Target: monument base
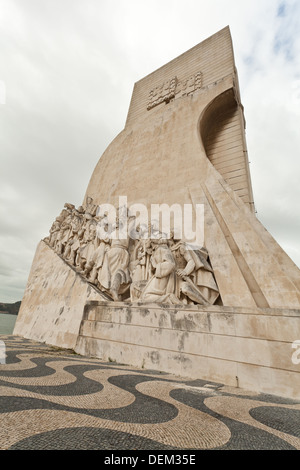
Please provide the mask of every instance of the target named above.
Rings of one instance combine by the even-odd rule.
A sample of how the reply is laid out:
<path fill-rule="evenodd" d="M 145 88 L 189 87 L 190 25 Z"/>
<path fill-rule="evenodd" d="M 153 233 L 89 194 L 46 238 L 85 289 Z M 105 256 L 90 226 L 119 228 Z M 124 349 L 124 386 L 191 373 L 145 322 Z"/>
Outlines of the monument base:
<path fill-rule="evenodd" d="M 193 379 L 202 379 L 255 391 L 291 398 L 299 399 L 300 381 L 300 367 L 292 357 L 299 355 L 292 347 L 293 343 L 300 339 L 300 309 L 277 309 L 250 307 L 240 307 L 156 304 L 108 301 L 101 292 L 92 285 L 42 241 L 38 246 L 13 334 L 62 348 L 72 349 L 82 355 L 158 371 L 162 371 Z"/>
<path fill-rule="evenodd" d="M 121 363 L 147 369 L 166 372 L 193 379 L 202 379 L 251 390 L 290 398 L 299 399 L 300 381 L 299 365 L 293 364 L 292 357 L 293 353 L 292 344 L 300 335 L 299 310 L 285 310 L 249 308 L 233 308 L 217 306 L 203 308 L 192 306 L 171 307 L 167 305 L 91 301 L 86 304 L 75 351 L 82 355 L 96 357 L 106 361 Z"/>
<path fill-rule="evenodd" d="M 27 285 L 15 325 L 13 334 L 55 346 L 74 350 L 76 344 L 85 304 L 89 300 L 102 300 L 101 293 L 87 282 L 42 240 L 37 247 Z"/>

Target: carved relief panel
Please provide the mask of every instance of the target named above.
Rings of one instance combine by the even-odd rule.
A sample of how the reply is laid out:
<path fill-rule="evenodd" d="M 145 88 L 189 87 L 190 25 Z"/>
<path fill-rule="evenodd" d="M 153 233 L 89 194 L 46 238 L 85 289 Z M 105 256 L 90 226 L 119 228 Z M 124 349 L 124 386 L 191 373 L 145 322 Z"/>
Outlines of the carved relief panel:
<path fill-rule="evenodd" d="M 160 85 L 154 88 L 150 91 L 149 96 L 147 108 L 149 110 L 160 104 L 164 102 L 167 103 L 174 99 L 186 96 L 194 92 L 202 87 L 202 72 L 197 72 L 197 73 L 187 78 L 179 80 L 176 76 L 164 82 Z"/>

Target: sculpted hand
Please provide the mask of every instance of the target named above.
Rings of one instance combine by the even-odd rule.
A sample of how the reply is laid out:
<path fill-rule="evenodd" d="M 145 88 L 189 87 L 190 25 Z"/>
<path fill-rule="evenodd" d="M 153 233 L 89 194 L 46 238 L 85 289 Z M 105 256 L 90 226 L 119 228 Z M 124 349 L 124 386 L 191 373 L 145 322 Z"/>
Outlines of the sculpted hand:
<path fill-rule="evenodd" d="M 177 270 L 176 272 L 179 277 L 183 278 L 187 276 L 187 274 L 185 270 Z"/>

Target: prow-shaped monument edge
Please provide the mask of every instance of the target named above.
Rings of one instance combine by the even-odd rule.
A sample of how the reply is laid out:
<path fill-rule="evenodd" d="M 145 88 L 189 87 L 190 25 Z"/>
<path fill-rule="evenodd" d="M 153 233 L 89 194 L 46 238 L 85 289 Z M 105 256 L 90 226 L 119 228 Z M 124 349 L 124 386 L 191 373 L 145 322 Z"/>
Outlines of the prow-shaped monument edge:
<path fill-rule="evenodd" d="M 77 339 L 86 303 L 91 300 L 102 301 L 107 300 L 106 295 L 98 291 L 96 287 L 87 282 L 81 275 L 50 247 L 48 243 L 43 240 L 38 245 L 33 262 L 13 333 L 20 336 L 59 347 L 74 349 Z"/>
<path fill-rule="evenodd" d="M 242 106 L 230 32 L 227 27 L 165 65 L 135 83 L 125 126 L 101 156 L 92 174 L 81 206 L 66 204 L 50 229 L 49 237 L 38 245 L 14 333 L 63 347 L 72 347 L 79 353 L 177 373 L 182 375 L 220 381 L 230 385 L 238 383 L 242 387 L 296 398 L 300 377 L 298 366 L 291 361 L 291 346 L 300 336 L 300 271 L 260 222 L 255 213 L 246 142 L 244 110 Z"/>

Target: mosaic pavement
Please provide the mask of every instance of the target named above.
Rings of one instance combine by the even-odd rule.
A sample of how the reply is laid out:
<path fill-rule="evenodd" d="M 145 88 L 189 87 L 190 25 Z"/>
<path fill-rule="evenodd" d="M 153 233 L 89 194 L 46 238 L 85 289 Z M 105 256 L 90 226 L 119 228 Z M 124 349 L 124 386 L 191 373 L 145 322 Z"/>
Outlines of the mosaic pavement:
<path fill-rule="evenodd" d="M 300 450 L 300 402 L 273 396 L 244 391 L 201 380 L 188 380 L 166 374 L 78 356 L 72 352 L 51 347 L 17 337 L 1 335 L 0 340 L 5 342 L 7 355 L 6 364 L 0 364 L 0 449 L 25 450 L 183 450 L 191 449 L 196 450 Z"/>

